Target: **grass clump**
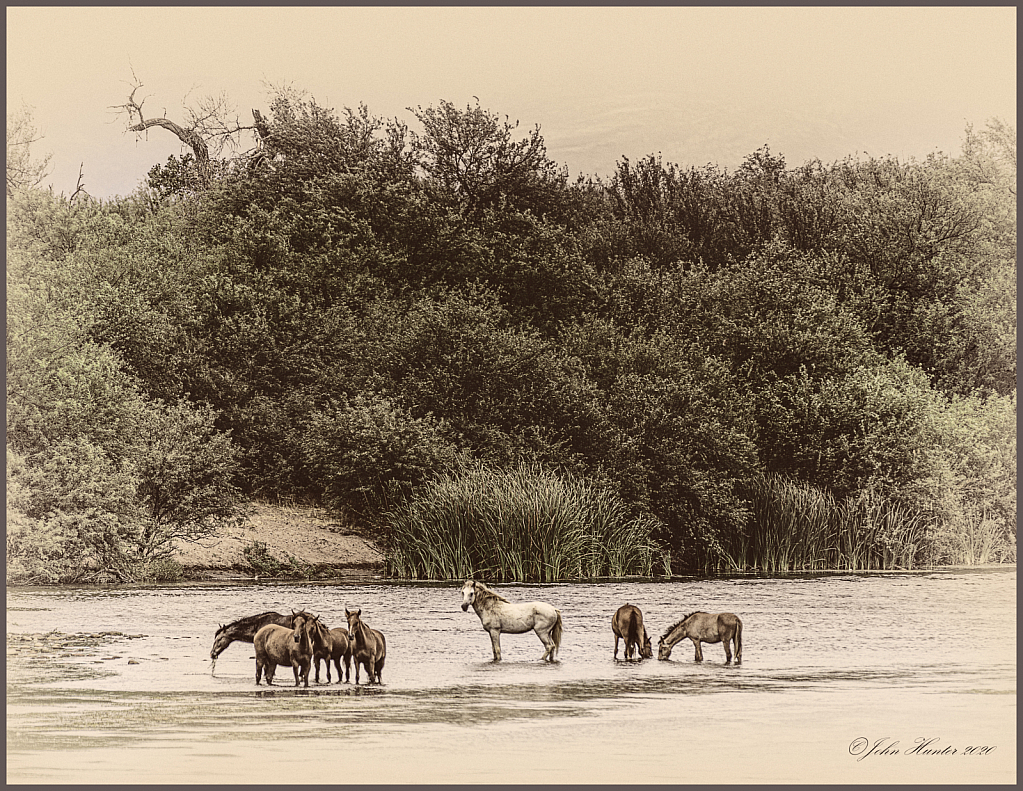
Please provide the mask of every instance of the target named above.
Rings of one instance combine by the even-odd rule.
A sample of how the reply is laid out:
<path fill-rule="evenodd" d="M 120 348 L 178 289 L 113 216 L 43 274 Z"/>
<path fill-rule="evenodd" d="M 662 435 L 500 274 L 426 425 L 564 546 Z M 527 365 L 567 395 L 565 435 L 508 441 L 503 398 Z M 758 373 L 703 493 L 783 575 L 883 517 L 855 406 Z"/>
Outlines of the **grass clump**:
<path fill-rule="evenodd" d="M 656 561 L 666 562 L 665 551 L 650 537 L 658 523 L 651 517 L 630 517 L 624 502 L 609 491 L 535 467 L 523 467 L 510 471 L 497 471 L 482 466 L 465 472 L 440 476 L 415 491 L 384 516 L 390 546 L 386 557 L 390 574 L 408 579 L 453 579 L 480 575 L 496 581 L 550 582 L 567 579 L 653 575 Z"/>
<path fill-rule="evenodd" d="M 814 487 L 796 483 L 779 476 L 766 476 L 749 485 L 745 494 L 751 513 L 745 530 L 730 541 L 728 560 L 734 570 L 756 570 L 768 573 L 804 570 L 870 570 L 909 569 L 926 557 L 931 525 L 923 515 L 912 512 L 898 503 L 868 492 L 841 500 Z"/>

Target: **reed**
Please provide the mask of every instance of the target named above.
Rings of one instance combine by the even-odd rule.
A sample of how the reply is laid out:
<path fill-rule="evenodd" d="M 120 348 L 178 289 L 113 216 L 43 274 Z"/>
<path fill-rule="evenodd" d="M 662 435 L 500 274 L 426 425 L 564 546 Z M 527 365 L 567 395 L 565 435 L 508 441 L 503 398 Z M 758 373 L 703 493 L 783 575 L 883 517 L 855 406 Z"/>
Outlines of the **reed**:
<path fill-rule="evenodd" d="M 803 570 L 859 570 L 912 568 L 927 540 L 928 524 L 922 515 L 911 512 L 899 504 L 872 493 L 866 493 L 839 501 L 829 494 L 810 486 L 798 484 L 778 476 L 768 476 L 755 481 L 747 487 L 745 494 L 751 513 L 746 529 L 732 539 L 727 548 L 727 561 L 733 570 L 756 570 L 769 573 Z"/>
<path fill-rule="evenodd" d="M 391 575 L 412 579 L 450 579 L 480 576 L 499 581 L 552 582 L 565 579 L 653 575 L 655 561 L 665 562 L 663 549 L 650 537 L 658 523 L 652 518 L 630 518 L 623 502 L 613 494 L 577 479 L 560 476 L 536 467 L 522 467 L 509 471 L 497 471 L 482 466 L 459 474 L 440 476 L 402 500 L 384 516 L 390 545 L 386 556 Z"/>

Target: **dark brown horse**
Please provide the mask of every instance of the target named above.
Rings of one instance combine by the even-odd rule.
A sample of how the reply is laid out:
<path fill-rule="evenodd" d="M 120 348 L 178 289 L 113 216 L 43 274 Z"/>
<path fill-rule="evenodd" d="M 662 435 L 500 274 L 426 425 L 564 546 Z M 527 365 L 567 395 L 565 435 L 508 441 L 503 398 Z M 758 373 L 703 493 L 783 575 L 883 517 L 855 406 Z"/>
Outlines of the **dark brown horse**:
<path fill-rule="evenodd" d="M 349 636 L 354 645 L 353 652 L 357 685 L 360 677 L 359 672 L 360 664 L 366 669 L 369 683 L 382 683 L 381 674 L 386 655 L 386 648 L 384 636 L 380 631 L 371 628 L 361 620 L 361 609 L 350 611 L 346 608 L 345 612 L 349 627 Z"/>
<path fill-rule="evenodd" d="M 615 636 L 614 658 L 617 659 L 619 639 L 625 640 L 625 659 L 631 660 L 637 648 L 641 658 L 650 658 L 653 654 L 651 641 L 645 629 L 642 614 L 639 608 L 633 605 L 627 604 L 618 609 L 612 619 L 612 630 Z"/>
<path fill-rule="evenodd" d="M 742 621 L 732 613 L 709 614 L 704 612 L 696 612 L 686 616 L 680 621 L 668 629 L 660 639 L 659 644 L 658 658 L 663 661 L 670 656 L 672 648 L 679 641 L 688 637 L 693 641 L 695 648 L 695 661 L 703 662 L 701 642 L 714 643 L 723 642 L 727 664 L 731 663 L 732 657 L 730 642 L 735 645 L 735 664 L 742 662 Z"/>
<path fill-rule="evenodd" d="M 320 683 L 320 661 L 325 660 L 327 684 L 331 683 L 331 662 L 333 661 L 337 671 L 338 683 L 343 682 L 347 683 L 350 679 L 351 662 L 353 651 L 353 645 L 349 637 L 348 630 L 343 627 L 337 627 L 329 630 L 327 645 L 315 653 L 313 659 L 315 667 L 315 682 Z M 342 677 L 341 664 L 343 658 L 345 668 L 345 672 Z"/>
<path fill-rule="evenodd" d="M 219 627 L 215 635 L 215 640 L 210 655 L 214 665 L 219 655 L 234 641 L 253 643 L 256 634 L 264 625 L 273 624 L 293 629 L 294 610 L 291 615 L 284 615 L 273 611 L 269 611 L 256 615 L 248 616 Z"/>
<path fill-rule="evenodd" d="M 256 685 L 260 683 L 261 676 L 265 678 L 268 685 L 272 684 L 277 666 L 292 666 L 295 679 L 295 687 L 302 683 L 308 688 L 308 677 L 313 655 L 325 645 L 329 634 L 318 618 L 307 613 L 301 612 L 294 615 L 294 628 L 290 629 L 276 624 L 267 624 L 257 632 L 253 641 L 256 655 Z"/>

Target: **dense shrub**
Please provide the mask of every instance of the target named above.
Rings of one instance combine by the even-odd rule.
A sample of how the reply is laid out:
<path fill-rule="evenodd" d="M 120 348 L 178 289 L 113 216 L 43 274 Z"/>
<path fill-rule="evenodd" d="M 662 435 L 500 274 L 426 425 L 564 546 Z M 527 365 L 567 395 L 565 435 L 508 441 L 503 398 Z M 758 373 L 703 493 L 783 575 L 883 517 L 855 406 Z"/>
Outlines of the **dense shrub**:
<path fill-rule="evenodd" d="M 579 480 L 566 478 L 535 468 L 520 468 L 504 473 L 481 466 L 428 481 L 384 516 L 389 546 L 387 565 L 394 575 L 407 578 L 465 578 L 477 575 L 500 581 L 554 581 L 562 579 L 653 574 L 657 566 L 667 571 L 670 565 L 664 549 L 651 537 L 658 524 L 649 517 L 630 518 L 625 504 L 619 497 Z"/>

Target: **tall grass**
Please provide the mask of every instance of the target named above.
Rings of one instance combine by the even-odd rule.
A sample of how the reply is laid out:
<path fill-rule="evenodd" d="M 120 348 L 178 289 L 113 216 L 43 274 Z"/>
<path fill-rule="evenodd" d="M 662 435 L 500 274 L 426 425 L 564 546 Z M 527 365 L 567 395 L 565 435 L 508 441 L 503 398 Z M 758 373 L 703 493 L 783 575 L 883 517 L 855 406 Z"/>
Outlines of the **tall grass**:
<path fill-rule="evenodd" d="M 938 562 L 955 565 L 977 565 L 995 562 L 1016 562 L 1016 545 L 1014 531 L 1008 531 L 980 505 L 965 505 L 958 510 L 952 519 L 947 520 L 935 534 L 933 542 L 933 553 Z"/>
<path fill-rule="evenodd" d="M 928 523 L 923 516 L 909 511 L 897 503 L 870 493 L 839 501 L 832 496 L 813 487 L 798 484 L 776 476 L 767 476 L 748 486 L 745 495 L 752 512 L 745 530 L 729 542 L 726 561 L 733 570 L 756 570 L 767 572 L 838 569 L 850 570 L 913 568 L 928 541 Z"/>
<path fill-rule="evenodd" d="M 507 472 L 480 467 L 463 473 L 441 476 L 406 497 L 384 517 L 389 541 L 387 560 L 390 574 L 408 579 L 447 579 L 483 576 L 491 580 L 551 582 L 564 579 L 653 575 L 655 562 L 669 563 L 665 551 L 650 537 L 657 524 L 653 518 L 629 518 L 625 504 L 612 493 L 576 479 L 562 477 L 535 467 L 524 467 Z"/>

